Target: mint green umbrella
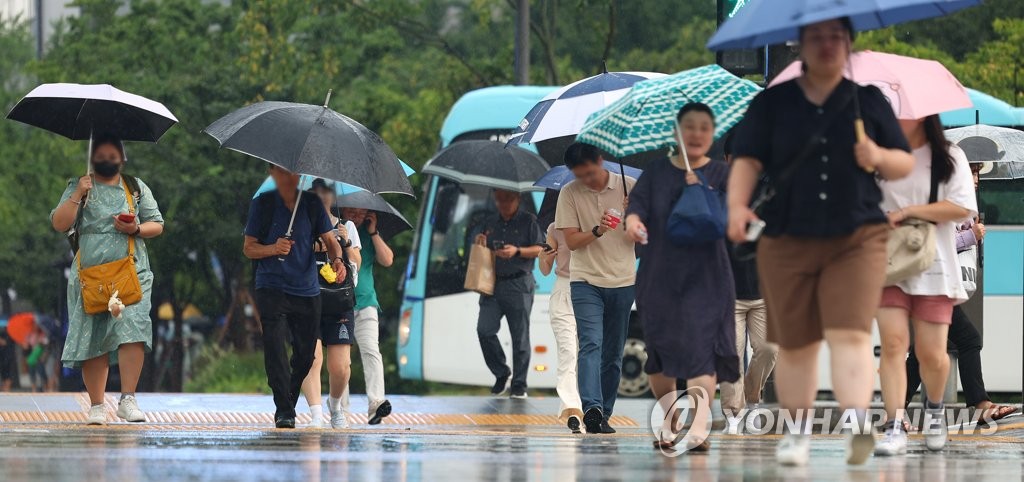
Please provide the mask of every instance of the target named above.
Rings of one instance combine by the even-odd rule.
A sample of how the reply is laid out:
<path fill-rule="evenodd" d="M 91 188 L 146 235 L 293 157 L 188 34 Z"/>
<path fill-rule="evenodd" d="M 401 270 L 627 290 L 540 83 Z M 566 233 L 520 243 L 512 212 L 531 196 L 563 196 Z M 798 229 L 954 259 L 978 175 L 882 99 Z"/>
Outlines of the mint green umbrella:
<path fill-rule="evenodd" d="M 735 76 L 717 65 L 710 65 L 636 83 L 626 95 L 589 117 L 577 137 L 578 141 L 596 146 L 619 158 L 640 153 L 667 148 L 676 144 L 674 131 L 676 123 L 675 116 L 684 105 L 691 102 L 700 102 L 708 105 L 715 114 L 716 126 L 715 137 L 718 138 L 741 120 L 752 98 L 762 89 L 754 83 Z"/>

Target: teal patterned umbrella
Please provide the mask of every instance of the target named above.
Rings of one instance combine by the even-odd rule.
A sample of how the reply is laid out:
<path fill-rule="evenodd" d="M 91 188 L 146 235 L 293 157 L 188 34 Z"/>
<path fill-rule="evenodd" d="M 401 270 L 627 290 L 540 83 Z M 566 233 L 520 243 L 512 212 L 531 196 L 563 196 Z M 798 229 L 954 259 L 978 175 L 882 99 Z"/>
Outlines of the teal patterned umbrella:
<path fill-rule="evenodd" d="M 675 116 L 683 105 L 692 102 L 706 103 L 714 112 L 717 125 L 715 133 L 716 139 L 740 121 L 753 97 L 762 89 L 753 82 L 736 77 L 717 65 L 708 65 L 667 76 L 636 83 L 625 96 L 589 117 L 576 139 L 581 142 L 594 145 L 619 158 L 640 153 L 667 148 L 676 144 L 674 133 Z"/>

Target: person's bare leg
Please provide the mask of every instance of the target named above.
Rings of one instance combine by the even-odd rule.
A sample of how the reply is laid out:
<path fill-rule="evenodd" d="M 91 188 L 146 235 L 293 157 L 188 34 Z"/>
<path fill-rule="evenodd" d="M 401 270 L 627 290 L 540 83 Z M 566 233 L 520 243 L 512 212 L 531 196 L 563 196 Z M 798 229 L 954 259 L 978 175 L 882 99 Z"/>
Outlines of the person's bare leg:
<path fill-rule="evenodd" d="M 675 397 L 668 397 L 664 400 L 663 397 L 676 391 L 676 379 L 658 373 L 648 375 L 649 382 L 656 401 L 657 401 L 666 417 L 662 425 L 662 432 L 669 432 L 659 437 L 660 441 L 665 442 L 674 439 L 675 434 L 681 429 L 676 423 L 677 414 L 672 413 Z"/>
<path fill-rule="evenodd" d="M 910 336 L 909 325 L 909 315 L 906 310 L 899 308 L 880 308 L 877 314 L 877 321 L 881 342 L 880 380 L 883 401 L 888 421 L 896 420 L 897 412 L 904 408 L 907 381 L 906 364 Z"/>
<path fill-rule="evenodd" d="M 690 389 L 698 387 L 702 388 L 707 396 L 705 399 L 706 411 L 695 410 L 696 415 L 691 428 L 690 433 L 695 440 L 705 441 L 710 433 L 711 406 L 714 396 L 717 383 L 717 379 L 716 375 L 705 375 L 693 378 L 687 380 L 687 388 Z"/>
<path fill-rule="evenodd" d="M 830 347 L 833 393 L 841 408 L 847 409 L 868 410 L 873 392 L 875 370 L 870 332 L 845 329 L 825 329 L 824 336 Z M 816 379 L 811 381 L 816 384 Z"/>
<path fill-rule="evenodd" d="M 800 348 L 790 349 L 780 348 L 778 360 L 775 369 L 776 376 L 775 387 L 780 406 L 783 410 L 789 410 L 793 417 L 797 416 L 796 410 L 806 410 L 812 408 L 817 394 L 817 372 L 818 354 L 821 342 L 817 341 Z"/>
<path fill-rule="evenodd" d="M 143 366 L 145 356 L 144 347 L 144 343 L 139 343 L 123 344 L 118 348 L 119 368 L 121 379 L 122 394 L 134 394 L 136 390 Z"/>
<path fill-rule="evenodd" d="M 82 362 L 82 374 L 84 383 L 88 392 L 91 405 L 97 405 L 102 404 L 104 400 L 104 396 L 109 370 L 109 356 L 105 354 L 98 357 Z"/>
<path fill-rule="evenodd" d="M 351 345 L 330 345 L 327 350 L 327 357 L 330 387 L 329 390 L 331 398 L 339 399 L 349 383 L 351 372 L 351 361 L 350 357 L 351 349 Z"/>
<path fill-rule="evenodd" d="M 915 333 L 915 352 L 920 363 L 920 374 L 927 391 L 928 402 L 936 403 L 942 403 L 949 374 L 950 366 L 947 350 L 948 325 L 926 322 L 918 320 L 913 320 Z"/>
<path fill-rule="evenodd" d="M 323 363 L 323 349 L 321 340 L 317 340 L 316 345 L 313 364 L 309 373 L 303 382 L 302 387 L 302 392 L 310 408 L 320 406 L 322 402 L 322 393 L 321 374 Z"/>

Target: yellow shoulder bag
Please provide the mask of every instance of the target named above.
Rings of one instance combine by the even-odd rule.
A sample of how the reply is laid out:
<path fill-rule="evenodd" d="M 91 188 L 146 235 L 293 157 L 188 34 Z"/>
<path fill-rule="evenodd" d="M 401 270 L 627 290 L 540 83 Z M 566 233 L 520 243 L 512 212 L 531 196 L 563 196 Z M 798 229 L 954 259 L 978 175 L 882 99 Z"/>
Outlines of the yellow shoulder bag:
<path fill-rule="evenodd" d="M 128 256 L 115 261 L 83 269 L 81 265 L 81 252 L 79 252 L 77 258 L 84 310 L 87 314 L 94 315 L 107 312 L 110 298 L 116 291 L 124 306 L 132 305 L 142 300 L 142 290 L 135 264 L 135 235 L 130 235 L 128 242 Z M 122 181 L 129 207 L 129 212 L 135 214 L 133 199 L 126 182 Z"/>

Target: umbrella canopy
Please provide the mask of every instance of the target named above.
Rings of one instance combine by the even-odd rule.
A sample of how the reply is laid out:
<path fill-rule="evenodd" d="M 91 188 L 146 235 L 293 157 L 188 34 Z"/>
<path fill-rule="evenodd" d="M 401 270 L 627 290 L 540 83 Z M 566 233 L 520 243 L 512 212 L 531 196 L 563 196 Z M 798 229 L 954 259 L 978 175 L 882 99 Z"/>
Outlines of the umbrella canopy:
<path fill-rule="evenodd" d="M 53 132 L 73 140 L 89 140 L 94 133 L 111 135 L 125 141 L 155 142 L 178 120 L 163 104 L 137 95 L 125 92 L 107 84 L 91 85 L 63 83 L 38 85 L 8 113 L 7 118 Z"/>
<path fill-rule="evenodd" d="M 535 183 L 534 186 L 550 190 L 560 190 L 567 184 L 576 178 L 569 168 L 563 165 L 558 165 L 550 170 Z M 625 166 L 609 161 L 604 161 L 604 167 L 606 170 L 619 172 L 635 179 L 639 178 L 643 171 L 637 168 Z"/>
<path fill-rule="evenodd" d="M 855 53 L 851 56 L 846 76 L 862 85 L 874 85 L 882 91 L 899 119 L 919 119 L 935 114 L 971 107 L 973 104 L 966 90 L 956 78 L 940 62 L 877 52 L 863 51 Z M 802 74 L 802 62 L 796 60 L 774 78 L 769 87 L 797 78 Z"/>
<path fill-rule="evenodd" d="M 856 31 L 873 30 L 901 23 L 947 15 L 962 9 L 980 4 L 981 0 L 758 0 L 749 2 L 732 17 L 725 21 L 707 43 L 707 48 L 715 51 L 756 48 L 798 40 L 799 27 L 842 17 L 849 17 Z"/>
<path fill-rule="evenodd" d="M 11 316 L 8 321 L 7 331 L 10 338 L 17 343 L 23 345 L 27 342 L 29 336 L 35 327 L 35 316 L 31 313 L 18 313 Z"/>
<path fill-rule="evenodd" d="M 354 193 L 339 197 L 336 204 L 340 208 L 366 209 L 377 213 L 377 229 L 383 239 L 388 240 L 400 233 L 412 229 L 411 223 L 394 207 L 379 195 L 364 191 Z"/>
<path fill-rule="evenodd" d="M 976 125 L 951 129 L 945 131 L 948 140 L 957 144 L 965 153 L 970 163 L 984 163 L 979 176 L 981 180 L 1011 180 L 1024 178 L 1024 132 L 1018 130 L 980 124 Z"/>
<path fill-rule="evenodd" d="M 396 155 L 378 135 L 359 123 L 327 107 L 286 102 L 260 102 L 239 109 L 214 122 L 203 131 L 217 139 L 221 146 L 259 158 L 295 173 L 305 174 L 347 183 L 378 193 L 385 192 L 413 195 L 412 188 Z"/>
<path fill-rule="evenodd" d="M 509 145 L 532 143 L 565 136 L 574 136 L 579 133 L 588 116 L 622 97 L 637 82 L 653 78 L 664 77 L 666 74 L 647 72 L 604 72 L 604 73 L 572 83 L 550 94 L 534 106 L 521 122 L 508 141 Z"/>
<path fill-rule="evenodd" d="M 586 122 L 578 137 L 578 141 L 594 145 L 619 158 L 639 153 L 663 149 L 676 144 L 675 132 L 676 116 L 682 106 L 691 102 L 701 102 L 707 104 L 715 114 L 716 125 L 715 138 L 719 137 L 740 121 L 750 102 L 761 89 L 754 83 L 735 76 L 717 65 L 709 65 L 664 77 L 640 82 L 634 85 L 626 95 L 606 108 L 593 114 Z"/>
<path fill-rule="evenodd" d="M 498 189 L 519 192 L 538 191 L 543 189 L 534 187 L 533 183 L 549 170 L 549 165 L 538 155 L 518 147 L 505 147 L 502 143 L 485 140 L 471 140 L 457 142 L 442 150 L 424 166 L 422 172 L 450 179 L 458 183 L 479 185 Z"/>
<path fill-rule="evenodd" d="M 365 190 L 357 186 L 341 182 L 332 182 L 335 188 L 335 193 L 338 197 Z M 272 177 L 268 176 L 255 193 L 254 192 L 253 198 L 265 193 L 276 189 L 276 184 Z M 314 176 L 304 175 L 300 177 L 299 189 L 307 190 L 312 188 L 313 181 L 318 178 Z M 398 161 L 402 164 L 403 169 L 407 176 L 415 174 L 415 170 L 402 161 Z"/>
<path fill-rule="evenodd" d="M 946 130 L 945 133 L 948 140 L 959 145 L 965 152 L 970 162 L 1024 162 L 1024 132 L 1019 130 L 979 124 L 974 126 L 969 126 Z"/>

